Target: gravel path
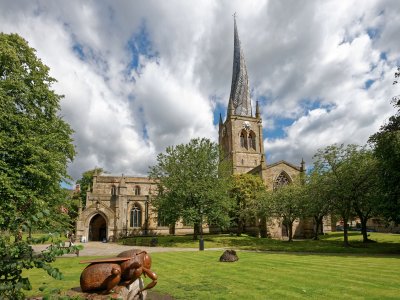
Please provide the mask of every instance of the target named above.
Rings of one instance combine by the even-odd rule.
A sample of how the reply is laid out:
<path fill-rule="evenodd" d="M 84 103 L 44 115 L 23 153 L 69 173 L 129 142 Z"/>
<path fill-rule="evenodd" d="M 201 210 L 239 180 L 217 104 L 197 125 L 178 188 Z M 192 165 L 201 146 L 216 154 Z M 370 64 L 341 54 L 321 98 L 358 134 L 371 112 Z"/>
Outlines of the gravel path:
<path fill-rule="evenodd" d="M 145 251 L 149 253 L 162 252 L 166 252 L 199 251 L 198 248 L 183 248 L 161 247 L 140 247 L 120 245 L 115 243 L 90 242 L 89 242 L 87 243 L 78 243 L 75 245 L 83 245 L 84 249 L 80 251 L 79 256 L 115 256 L 121 252 L 127 250 L 134 248 L 138 248 Z M 35 252 L 40 252 L 50 245 L 41 245 L 34 245 L 32 246 Z M 205 250 L 224 250 L 221 248 L 211 248 Z M 73 254 L 69 254 L 68 256 L 73 256 Z"/>

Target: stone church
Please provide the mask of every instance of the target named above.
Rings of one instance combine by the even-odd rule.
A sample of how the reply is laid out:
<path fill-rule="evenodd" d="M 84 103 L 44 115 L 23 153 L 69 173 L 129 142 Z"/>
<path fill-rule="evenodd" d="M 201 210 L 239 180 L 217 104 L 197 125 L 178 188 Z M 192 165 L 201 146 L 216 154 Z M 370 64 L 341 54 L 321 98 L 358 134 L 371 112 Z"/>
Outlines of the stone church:
<path fill-rule="evenodd" d="M 156 189 L 156 184 L 146 177 L 114 176 L 95 174 L 93 178 L 93 184 L 87 195 L 85 209 L 80 208 L 76 229 L 77 238 L 88 240 L 113 240 L 121 236 L 141 234 L 166 234 L 170 233 L 168 225 L 163 222 L 162 216 L 158 216 L 152 208 L 150 203 Z M 277 186 L 289 183 L 304 170 L 304 160 L 299 166 L 285 161 L 267 164 L 263 143 L 263 133 L 262 120 L 259 106 L 257 101 L 254 114 L 250 97 L 247 69 L 235 19 L 234 24 L 234 51 L 231 89 L 225 122 L 220 115 L 219 128 L 219 143 L 225 155 L 224 159 L 231 162 L 234 174 L 248 173 L 260 176 L 263 180 L 267 188 L 271 189 Z M 249 229 L 266 225 L 268 234 L 273 237 L 280 238 L 286 235 L 286 230 L 278 219 L 261 225 L 259 220 L 255 220 L 254 224 L 249 224 Z M 298 236 L 304 236 L 310 229 L 309 224 L 295 223 L 293 232 Z M 193 233 L 193 228 L 180 223 L 175 226 L 176 234 Z M 206 233 L 208 228 L 204 228 Z"/>

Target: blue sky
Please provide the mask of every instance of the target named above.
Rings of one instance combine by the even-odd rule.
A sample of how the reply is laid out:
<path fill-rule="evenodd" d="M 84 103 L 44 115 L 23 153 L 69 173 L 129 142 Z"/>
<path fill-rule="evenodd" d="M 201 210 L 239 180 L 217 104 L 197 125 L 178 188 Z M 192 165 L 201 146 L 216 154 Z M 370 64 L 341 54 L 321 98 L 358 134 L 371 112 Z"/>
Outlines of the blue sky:
<path fill-rule="evenodd" d="M 114 174 L 147 175 L 149 165 L 155 164 L 156 155 L 167 146 L 186 142 L 195 137 L 207 137 L 217 142 L 219 114 L 225 117 L 231 83 L 233 50 L 233 12 L 237 13 L 238 30 L 247 65 L 253 104 L 259 100 L 264 126 L 264 144 L 268 164 L 283 159 L 297 165 L 303 157 L 309 166 L 317 149 L 335 143 L 350 143 L 365 144 L 368 139 L 395 111 L 389 102 L 392 96 L 400 93 L 397 86 L 392 85 L 394 72 L 400 61 L 400 7 L 397 1 L 266 1 L 262 0 L 246 1 L 126 1 L 21 1 L 0 1 L 0 30 L 7 33 L 16 32 L 28 41 L 58 81 L 54 89 L 65 96 L 61 104 L 61 114 L 75 130 L 74 141 L 78 154 L 68 170 L 75 180 L 82 172 L 98 166 Z"/>

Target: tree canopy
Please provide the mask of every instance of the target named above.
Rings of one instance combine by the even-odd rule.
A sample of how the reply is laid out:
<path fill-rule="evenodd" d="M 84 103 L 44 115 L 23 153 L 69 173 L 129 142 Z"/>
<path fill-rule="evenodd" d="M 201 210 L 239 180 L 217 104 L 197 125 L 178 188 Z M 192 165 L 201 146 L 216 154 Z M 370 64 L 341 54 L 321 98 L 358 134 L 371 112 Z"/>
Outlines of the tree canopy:
<path fill-rule="evenodd" d="M 301 182 L 300 178 L 295 178 L 295 180 L 289 184 L 285 184 L 278 187 L 274 190 L 267 191 L 264 195 L 264 200 L 263 198 L 264 206 L 264 211 L 272 216 L 282 220 L 282 223 L 286 228 L 289 242 L 291 242 L 293 238 L 293 226 L 294 222 L 304 215 L 305 204 L 304 186 Z"/>
<path fill-rule="evenodd" d="M 207 221 L 211 225 L 225 226 L 229 225 L 229 214 L 230 203 L 228 195 L 229 185 L 229 177 L 220 175 L 223 169 L 220 163 L 219 153 L 220 154 L 218 145 L 205 138 L 192 139 L 188 144 L 167 147 L 165 153 L 160 153 L 157 157 L 157 164 L 150 168 L 149 176 L 157 181 L 158 187 L 158 194 L 154 199 L 152 203 L 160 215 L 172 225 L 180 219 L 186 224 L 191 224 L 195 226 L 194 238 L 197 238 L 198 229 L 201 230 L 203 221 Z"/>
<path fill-rule="evenodd" d="M 54 92 L 51 87 L 56 80 L 49 75 L 49 68 L 35 55 L 35 51 L 24 39 L 17 35 L 0 33 L 0 199 L 0 250 L 1 256 L 0 277 L 1 289 L 6 298 L 19 298 L 23 297 L 19 290 L 23 287 L 29 287 L 29 281 L 21 277 L 22 268 L 40 267 L 52 270 L 48 263 L 52 258 L 33 258 L 31 248 L 27 242 L 21 240 L 21 231 L 32 228 L 43 229 L 48 225 L 54 228 L 60 219 L 62 204 L 66 198 L 65 191 L 60 187 L 60 183 L 69 179 L 67 172 L 67 164 L 73 159 L 75 152 L 71 137 L 72 129 L 59 115 L 60 101 L 62 97 Z"/>
<path fill-rule="evenodd" d="M 328 198 L 332 205 L 331 209 L 333 213 L 338 215 L 342 218 L 344 225 L 344 243 L 348 247 L 348 222 L 357 215 L 360 219 L 365 243 L 367 240 L 366 227 L 366 223 L 368 219 L 378 214 L 377 207 L 379 200 L 379 187 L 377 183 L 377 172 L 376 161 L 372 156 L 372 152 L 364 147 L 360 147 L 356 145 L 332 145 L 319 150 L 315 156 L 316 160 L 314 166 L 315 172 L 322 174 L 326 190 L 329 196 Z"/>
<path fill-rule="evenodd" d="M 392 103 L 397 110 L 395 114 L 389 118 L 388 122 L 381 127 L 379 131 L 371 136 L 369 140 L 373 147 L 375 156 L 378 160 L 380 173 L 379 177 L 382 189 L 382 201 L 380 206 L 380 210 L 385 218 L 398 224 L 400 223 L 400 167 L 400 97 L 399 95 L 392 98 Z M 400 68 L 399 66 L 395 75 L 395 80 L 393 84 L 397 84 L 400 77 Z"/>
<path fill-rule="evenodd" d="M 259 216 L 261 209 L 261 197 L 263 192 L 265 192 L 266 188 L 261 178 L 258 176 L 250 174 L 233 174 L 232 188 L 230 192 L 230 196 L 232 197 L 234 202 L 233 211 L 234 218 L 237 228 L 237 235 L 240 236 L 243 231 L 246 222 L 250 221 Z"/>

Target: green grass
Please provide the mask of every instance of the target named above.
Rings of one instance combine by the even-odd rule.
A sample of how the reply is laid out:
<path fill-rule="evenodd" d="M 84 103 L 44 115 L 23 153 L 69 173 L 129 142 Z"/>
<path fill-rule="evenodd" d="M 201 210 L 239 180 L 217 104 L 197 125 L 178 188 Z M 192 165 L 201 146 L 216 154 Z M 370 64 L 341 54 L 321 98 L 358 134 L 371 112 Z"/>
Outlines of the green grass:
<path fill-rule="evenodd" d="M 88 257 L 62 257 L 58 258 L 52 265 L 54 267 L 59 268 L 63 275 L 63 280 L 57 280 L 49 276 L 45 270 L 39 269 L 24 270 L 24 276 L 28 276 L 32 286 L 32 291 L 25 291 L 26 296 L 44 295 L 51 294 L 52 290 L 58 290 L 65 291 L 80 285 L 79 281 L 81 272 L 88 264 L 80 264 L 79 261 L 90 259 L 99 258 L 99 256 L 93 257 L 94 256 Z"/>
<path fill-rule="evenodd" d="M 238 251 L 239 261 L 234 263 L 223 263 L 217 262 L 223 251 L 197 251 L 195 252 L 174 252 L 152 253 L 153 269 L 158 275 L 159 279 L 154 291 L 163 294 L 168 294 L 177 299 L 398 299 L 400 294 L 398 271 L 400 267 L 400 256 L 393 255 L 379 256 L 368 255 L 322 254 L 271 253 L 265 252 L 259 253 L 242 251 Z M 65 280 L 59 281 L 51 278 L 41 270 L 31 270 L 26 273 L 29 277 L 34 288 L 28 295 L 39 295 L 56 288 L 64 290 L 79 286 L 79 276 L 85 265 L 77 263 L 89 257 L 58 258 L 54 265 L 64 272 Z M 39 287 L 45 288 L 43 292 L 39 291 Z"/>
<path fill-rule="evenodd" d="M 239 237 L 227 235 L 204 235 L 205 248 L 231 248 L 245 250 L 270 251 L 301 252 L 326 253 L 340 253 L 379 254 L 400 254 L 400 234 L 387 234 L 371 232 L 369 238 L 377 242 L 366 244 L 362 243 L 362 235 L 358 232 L 349 232 L 349 239 L 352 247 L 347 248 L 343 246 L 343 232 L 334 232 L 321 236 L 320 240 L 316 241 L 312 240 L 296 240 L 291 243 L 285 241 L 270 239 L 264 239 L 243 235 Z M 198 241 L 194 241 L 190 235 L 185 236 L 158 236 L 158 246 L 165 247 L 171 247 L 194 248 L 198 247 Z M 142 238 L 137 237 L 124 239 L 120 242 L 126 245 L 139 246 L 148 245 L 151 238 L 147 237 Z"/>

